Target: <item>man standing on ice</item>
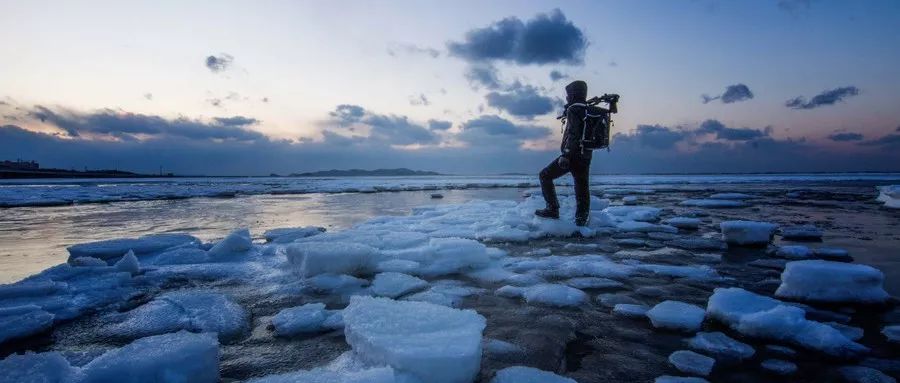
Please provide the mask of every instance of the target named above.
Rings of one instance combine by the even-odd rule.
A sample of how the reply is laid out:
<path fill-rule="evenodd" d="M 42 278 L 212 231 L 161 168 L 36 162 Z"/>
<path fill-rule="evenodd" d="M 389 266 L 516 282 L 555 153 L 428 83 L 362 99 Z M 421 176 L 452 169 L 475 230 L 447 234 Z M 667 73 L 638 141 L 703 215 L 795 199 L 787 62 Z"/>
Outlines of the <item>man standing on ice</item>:
<path fill-rule="evenodd" d="M 542 170 L 539 175 L 542 192 L 546 203 L 546 208 L 534 211 L 537 216 L 546 218 L 559 219 L 559 204 L 553 181 L 570 172 L 574 180 L 574 187 L 577 206 L 575 217 L 575 223 L 579 226 L 584 226 L 588 223 L 590 209 L 589 174 L 592 155 L 591 150 L 582 150 L 581 139 L 583 134 L 586 109 L 587 84 L 581 80 L 572 82 L 566 86 L 565 125 L 561 146 L 562 154 Z"/>

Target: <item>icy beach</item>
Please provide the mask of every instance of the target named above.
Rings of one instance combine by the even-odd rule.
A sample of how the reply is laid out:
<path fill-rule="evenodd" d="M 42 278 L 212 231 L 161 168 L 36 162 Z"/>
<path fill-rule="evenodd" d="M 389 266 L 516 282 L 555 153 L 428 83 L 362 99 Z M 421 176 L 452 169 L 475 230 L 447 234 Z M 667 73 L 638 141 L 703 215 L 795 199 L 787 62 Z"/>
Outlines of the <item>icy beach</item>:
<path fill-rule="evenodd" d="M 23 206 L 20 189 L 0 193 L 7 208 L 0 224 L 0 244 L 31 254 L 60 251 L 25 280 L 0 286 L 0 382 L 28 379 L 65 382 L 234 381 L 275 382 L 450 382 L 771 381 L 894 381 L 900 374 L 898 338 L 900 279 L 900 211 L 892 207 L 898 176 L 805 175 L 782 179 L 725 176 L 594 178 L 590 226 L 581 229 L 572 224 L 573 198 L 564 196 L 561 221 L 539 219 L 531 213 L 543 204 L 530 178 L 402 182 L 342 179 L 321 182 L 300 195 L 272 193 L 271 185 L 254 185 L 223 200 L 186 188 L 189 199 L 161 200 L 152 196 L 133 201 L 75 206 Z M 43 200 L 108 202 L 124 195 L 114 191 L 98 199 L 100 186 L 91 184 L 81 194 L 40 186 Z M 44 245 L 14 228 L 20 224 L 44 234 Z M 80 225 L 84 235 L 57 236 Z M 135 185 L 112 185 L 113 190 L 141 190 Z M 431 199 L 434 190 L 441 190 L 442 199 Z M 17 267 L 4 259 L 4 269 Z"/>

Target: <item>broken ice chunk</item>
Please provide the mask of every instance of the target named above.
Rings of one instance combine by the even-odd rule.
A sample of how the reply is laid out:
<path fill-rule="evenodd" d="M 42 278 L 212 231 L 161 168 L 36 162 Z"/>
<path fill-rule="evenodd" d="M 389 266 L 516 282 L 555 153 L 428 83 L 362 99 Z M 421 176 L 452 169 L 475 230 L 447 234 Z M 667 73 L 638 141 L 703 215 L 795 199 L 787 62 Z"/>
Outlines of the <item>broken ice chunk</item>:
<path fill-rule="evenodd" d="M 371 286 L 372 293 L 379 296 L 383 296 L 391 298 L 395 298 L 415 290 L 419 290 L 427 286 L 429 283 L 423 280 L 406 274 L 395 272 L 384 272 L 376 275 Z"/>
<path fill-rule="evenodd" d="M 773 373 L 779 375 L 790 375 L 795 373 L 799 369 L 795 363 L 789 361 L 778 359 L 766 359 L 759 364 L 765 370 Z"/>
<path fill-rule="evenodd" d="M 148 337 L 137 340 L 121 348 L 111 350 L 98 357 L 83 367 L 82 372 L 85 382 L 116 382 L 127 383 L 182 382 L 213 383 L 219 381 L 219 347 L 215 334 L 209 333 L 196 334 L 185 331 L 175 333 Z"/>
<path fill-rule="evenodd" d="M 746 246 L 759 245 L 764 245 L 770 242 L 778 225 L 766 222 L 744 221 L 724 221 L 720 223 L 721 232 L 724 236 L 725 242 L 730 245 Z"/>
<path fill-rule="evenodd" d="M 263 235 L 267 242 L 279 244 L 289 243 L 301 238 L 305 238 L 320 234 L 326 231 L 326 229 L 322 227 L 312 226 L 307 226 L 305 227 L 283 228 L 274 229 L 265 231 Z"/>
<path fill-rule="evenodd" d="M 568 286 L 557 284 L 539 284 L 534 286 L 525 287 L 522 295 L 529 304 L 536 304 L 560 307 L 573 307 L 583 305 L 587 300 L 587 296 L 583 291 Z"/>
<path fill-rule="evenodd" d="M 680 350 L 672 353 L 668 359 L 673 366 L 681 372 L 703 376 L 708 376 L 712 369 L 715 363 L 715 359 L 687 350 Z"/>
<path fill-rule="evenodd" d="M 231 338 L 242 333 L 248 326 L 248 319 L 247 314 L 242 307 L 223 294 L 211 292 L 186 290 L 166 293 L 143 305 L 131 311 L 124 314 L 124 320 L 111 326 L 106 330 L 113 335 L 131 338 L 135 338 L 184 330 L 217 333 L 223 339 Z"/>
<path fill-rule="evenodd" d="M 789 240 L 800 240 L 811 241 L 820 240 L 823 235 L 822 231 L 813 225 L 801 225 L 797 226 L 792 226 L 784 227 L 779 230 L 782 238 Z"/>
<path fill-rule="evenodd" d="M 818 260 L 806 260 L 787 263 L 784 271 L 781 276 L 782 282 L 775 294 L 779 297 L 819 302 L 848 303 L 881 303 L 886 301 L 889 296 L 883 288 L 884 275 L 881 271 L 866 265 Z"/>
<path fill-rule="evenodd" d="M 10 340 L 30 336 L 48 330 L 52 327 L 54 319 L 54 315 L 42 309 L 36 305 L 31 304 L 27 305 L 6 307 L 0 307 L 0 344 Z"/>
<path fill-rule="evenodd" d="M 245 228 L 236 230 L 214 245 L 208 252 L 209 256 L 214 259 L 231 255 L 242 254 L 248 251 L 252 246 L 252 242 L 249 230 Z"/>
<path fill-rule="evenodd" d="M 668 300 L 658 304 L 645 313 L 654 327 L 689 332 L 693 332 L 699 330 L 704 318 L 705 312 L 702 308 L 679 301 Z"/>
<path fill-rule="evenodd" d="M 721 332 L 699 332 L 692 338 L 688 340 L 688 345 L 693 349 L 714 356 L 719 360 L 740 361 L 752 357 L 756 351 L 749 345 L 741 342 L 729 337 Z"/>
<path fill-rule="evenodd" d="M 153 234 L 135 238 L 126 238 L 87 243 L 74 245 L 67 248 L 70 255 L 68 259 L 73 259 L 81 257 L 93 257 L 105 260 L 119 257 L 131 250 L 139 256 L 160 252 L 166 249 L 194 242 L 199 243 L 198 239 L 192 236 L 183 234 Z"/>
<path fill-rule="evenodd" d="M 346 340 L 361 359 L 373 364 L 388 365 L 399 371 L 411 373 L 422 381 L 438 383 L 455 383 L 472 382 L 479 372 L 482 354 L 482 332 L 486 324 L 485 318 L 471 310 L 459 310 L 424 302 L 397 301 L 386 298 L 354 296 L 343 313 Z"/>
<path fill-rule="evenodd" d="M 290 245 L 285 249 L 289 265 L 295 269 L 301 277 L 306 278 L 320 274 L 328 273 L 358 275 L 372 270 L 377 263 L 378 253 L 376 249 L 362 244 L 343 242 L 303 242 Z"/>
<path fill-rule="evenodd" d="M 311 303 L 302 306 L 294 307 L 281 310 L 272 318 L 272 322 L 276 335 L 286 337 L 304 333 L 308 333 L 321 331 L 327 316 L 324 303 Z"/>

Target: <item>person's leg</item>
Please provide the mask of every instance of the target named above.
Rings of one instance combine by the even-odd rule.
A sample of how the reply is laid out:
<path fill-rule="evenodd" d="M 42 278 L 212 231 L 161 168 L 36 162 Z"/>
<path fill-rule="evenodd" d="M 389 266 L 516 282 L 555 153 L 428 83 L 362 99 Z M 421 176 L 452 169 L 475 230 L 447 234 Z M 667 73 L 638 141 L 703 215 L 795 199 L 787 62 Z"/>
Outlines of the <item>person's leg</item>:
<path fill-rule="evenodd" d="M 558 218 L 559 204 L 553 181 L 558 178 L 567 173 L 570 170 L 561 168 L 556 158 L 551 163 L 546 166 L 539 174 L 542 193 L 546 203 L 546 209 L 536 211 L 536 215 L 547 217 Z"/>
<path fill-rule="evenodd" d="M 590 159 L 580 159 L 572 161 L 571 170 L 574 181 L 575 194 L 576 200 L 576 224 L 582 226 L 586 224 L 590 213 L 590 194 L 589 183 Z"/>

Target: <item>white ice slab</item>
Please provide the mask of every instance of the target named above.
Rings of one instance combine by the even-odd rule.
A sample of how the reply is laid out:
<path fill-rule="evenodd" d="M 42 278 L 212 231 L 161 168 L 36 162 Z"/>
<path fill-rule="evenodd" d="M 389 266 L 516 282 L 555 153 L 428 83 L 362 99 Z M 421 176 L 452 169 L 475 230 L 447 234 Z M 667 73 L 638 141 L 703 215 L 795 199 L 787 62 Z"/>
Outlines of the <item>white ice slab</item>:
<path fill-rule="evenodd" d="M 887 300 L 889 296 L 883 287 L 884 277 L 883 273 L 877 269 L 866 265 L 819 260 L 805 260 L 787 263 L 784 271 L 781 276 L 782 282 L 776 293 L 778 297 L 819 302 L 866 303 L 881 303 Z"/>
<path fill-rule="evenodd" d="M 551 372 L 524 366 L 508 367 L 498 371 L 494 377 L 490 382 L 493 383 L 577 383 L 575 380 L 558 375 Z"/>
<path fill-rule="evenodd" d="M 704 318 L 705 313 L 703 309 L 697 306 L 678 301 L 668 300 L 658 304 L 646 312 L 646 315 L 650 320 L 654 327 L 659 328 L 689 332 L 693 332 L 699 330 Z"/>

